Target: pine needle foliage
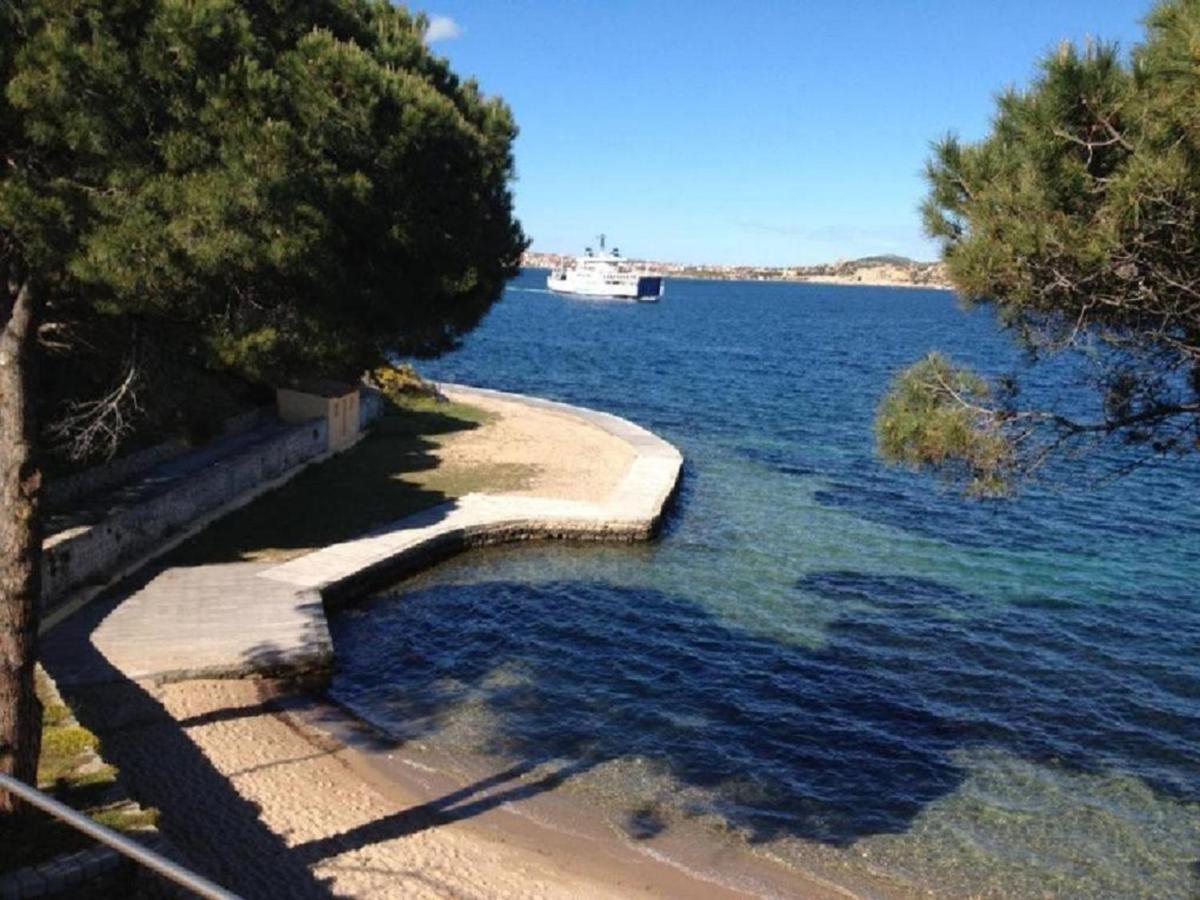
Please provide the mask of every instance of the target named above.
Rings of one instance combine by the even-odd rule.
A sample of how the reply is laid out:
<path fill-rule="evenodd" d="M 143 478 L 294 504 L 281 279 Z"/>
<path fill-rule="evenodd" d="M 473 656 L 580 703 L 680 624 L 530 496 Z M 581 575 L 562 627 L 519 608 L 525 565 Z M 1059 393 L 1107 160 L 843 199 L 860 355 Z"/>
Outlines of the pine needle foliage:
<path fill-rule="evenodd" d="M 381 0 L 324 0 L 296 5 L 275 0 L 33 0 L 0 6 L 0 262 L 7 272 L 38 279 L 50 323 L 86 323 L 97 316 L 139 321 L 146 340 L 155 338 L 154 322 L 186 323 L 204 363 L 264 380 L 299 372 L 354 374 L 383 361 L 391 351 L 434 353 L 450 348 L 485 315 L 527 244 L 512 210 L 514 120 L 508 107 L 453 71 L 424 45 L 425 18 Z"/>
<path fill-rule="evenodd" d="M 148 375 L 148 357 L 181 356 L 193 366 L 276 384 L 295 374 L 357 376 L 395 352 L 436 353 L 453 346 L 489 310 L 527 243 L 512 210 L 514 120 L 507 106 L 457 75 L 425 46 L 427 20 L 381 0 L 0 0 L 0 498 L 0 770 L 33 780 L 40 732 L 32 675 L 39 609 L 41 444 L 56 430 L 41 428 L 40 368 L 56 370 L 68 412 L 56 424 L 75 459 L 117 450 L 147 393 L 167 393 L 173 382 Z M 110 387 L 98 395 L 71 398 L 67 375 L 83 353 L 121 362 Z M 17 810 L 14 798 L 0 791 L 0 814 Z"/>
<path fill-rule="evenodd" d="M 1013 454 L 1009 442 L 997 426 L 995 415 L 989 407 L 980 405 L 989 402 L 992 392 L 987 382 L 971 371 L 957 366 L 941 354 L 931 353 L 897 378 L 879 405 L 876 429 L 879 452 L 886 461 L 916 468 L 929 468 L 949 477 L 965 481 L 970 493 L 980 496 L 1002 495 L 1009 491 Z"/>
<path fill-rule="evenodd" d="M 1145 41 L 1126 55 L 1114 44 L 1063 45 L 1041 62 L 1039 74 L 1027 88 L 1007 90 L 998 97 L 991 134 L 972 144 L 950 135 L 935 143 L 925 171 L 930 190 L 921 212 L 926 232 L 940 241 L 949 276 L 967 303 L 990 303 L 1034 359 L 1074 350 L 1093 367 L 1088 377 L 1098 391 L 1097 416 L 1082 417 L 1056 409 L 1006 410 L 994 405 L 989 416 L 974 416 L 986 445 L 1002 434 L 1009 438 L 1010 458 L 1001 477 L 1019 480 L 1054 455 L 1106 439 L 1119 439 L 1142 449 L 1145 457 L 1200 448 L 1200 0 L 1165 0 L 1147 15 Z M 927 462 L 938 467 L 946 456 L 961 454 L 968 473 L 975 446 L 948 432 L 959 443 L 926 448 Z M 898 378 L 921 382 L 928 360 Z"/>

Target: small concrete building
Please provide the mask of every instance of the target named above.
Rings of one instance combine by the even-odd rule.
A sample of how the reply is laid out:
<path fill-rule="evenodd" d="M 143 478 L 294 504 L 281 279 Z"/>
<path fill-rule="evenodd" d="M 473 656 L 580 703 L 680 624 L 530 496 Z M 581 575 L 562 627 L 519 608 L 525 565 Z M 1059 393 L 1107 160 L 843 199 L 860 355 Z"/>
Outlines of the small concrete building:
<path fill-rule="evenodd" d="M 330 379 L 308 379 L 277 389 L 277 402 L 279 415 L 285 422 L 300 423 L 324 418 L 328 425 L 328 449 L 332 452 L 340 450 L 356 441 L 360 428 L 359 389 L 357 385 Z"/>

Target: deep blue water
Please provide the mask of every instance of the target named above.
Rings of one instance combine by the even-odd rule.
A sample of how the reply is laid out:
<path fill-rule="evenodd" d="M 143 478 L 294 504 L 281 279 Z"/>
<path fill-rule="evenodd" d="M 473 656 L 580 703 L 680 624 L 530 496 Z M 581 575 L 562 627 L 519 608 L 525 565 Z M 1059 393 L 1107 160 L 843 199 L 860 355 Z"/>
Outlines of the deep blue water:
<path fill-rule="evenodd" d="M 333 693 L 401 734 L 447 748 L 531 764 L 557 761 L 570 767 L 572 788 L 595 798 L 634 841 L 673 828 L 721 829 L 780 860 L 878 884 L 1000 896 L 1197 896 L 1200 892 L 1200 468 L 1197 460 L 1162 460 L 1108 484 L 1098 474 L 1127 451 L 1108 447 L 1090 462 L 1065 462 L 1012 502 L 973 502 L 924 475 L 886 467 L 875 457 L 871 427 L 875 405 L 894 371 L 935 347 L 993 374 L 1024 365 L 988 310 L 965 313 L 942 291 L 672 280 L 660 305 L 579 302 L 541 292 L 541 273 L 523 273 L 461 350 L 422 368 L 432 377 L 547 396 L 618 413 L 645 425 L 679 446 L 687 459 L 683 487 L 662 539 L 650 547 L 527 546 L 466 554 L 347 611 L 332 622 L 340 666 Z M 1033 372 L 1024 398 L 1085 406 L 1090 400 L 1065 361 Z"/>

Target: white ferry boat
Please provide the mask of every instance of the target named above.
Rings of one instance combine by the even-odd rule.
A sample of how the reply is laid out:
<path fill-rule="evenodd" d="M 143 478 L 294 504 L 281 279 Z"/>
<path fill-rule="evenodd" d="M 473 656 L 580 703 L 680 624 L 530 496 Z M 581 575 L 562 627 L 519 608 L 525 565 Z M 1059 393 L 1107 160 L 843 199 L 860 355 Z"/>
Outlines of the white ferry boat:
<path fill-rule="evenodd" d="M 605 251 L 605 235 L 599 235 L 599 253 L 594 253 L 590 247 L 586 249 L 585 255 L 576 257 L 573 264 L 554 269 L 547 278 L 547 287 L 552 291 L 579 296 L 629 299 L 641 302 L 656 302 L 662 295 L 662 277 L 635 271 L 628 262 L 621 258 L 616 247 L 610 252 Z"/>

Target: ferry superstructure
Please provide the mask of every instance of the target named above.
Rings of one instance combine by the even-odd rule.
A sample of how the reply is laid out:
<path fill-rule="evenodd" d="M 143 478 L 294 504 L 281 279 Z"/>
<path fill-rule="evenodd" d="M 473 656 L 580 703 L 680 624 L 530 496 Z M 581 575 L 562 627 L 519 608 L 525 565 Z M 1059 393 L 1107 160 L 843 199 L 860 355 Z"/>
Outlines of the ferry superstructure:
<path fill-rule="evenodd" d="M 560 293 L 586 297 L 627 299 L 642 302 L 656 302 L 662 295 L 662 277 L 634 270 L 630 264 L 619 256 L 619 250 L 605 251 L 605 235 L 600 235 L 598 254 L 588 247 L 583 256 L 576 257 L 573 265 L 554 269 L 547 278 L 547 289 Z"/>

